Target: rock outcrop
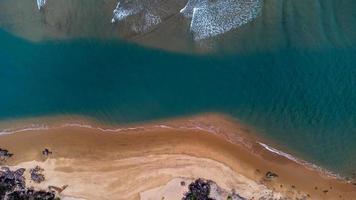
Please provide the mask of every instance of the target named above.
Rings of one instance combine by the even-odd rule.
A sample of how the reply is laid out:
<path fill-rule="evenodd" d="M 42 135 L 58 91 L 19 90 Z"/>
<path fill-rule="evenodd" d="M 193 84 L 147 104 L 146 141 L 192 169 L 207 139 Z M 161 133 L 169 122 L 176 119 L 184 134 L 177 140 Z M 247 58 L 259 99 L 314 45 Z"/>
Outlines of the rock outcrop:
<path fill-rule="evenodd" d="M 42 190 L 38 191 L 33 189 L 34 188 L 26 188 L 25 178 L 23 175 L 25 171 L 25 169 L 24 168 L 20 168 L 14 171 L 11 170 L 7 167 L 2 167 L 0 171 L 0 199 L 13 200 L 32 200 L 30 199 L 39 200 L 55 200 L 56 196 L 54 192 L 50 191 L 46 191 Z"/>
<path fill-rule="evenodd" d="M 40 183 L 44 181 L 45 180 L 45 176 L 42 174 L 43 170 L 43 169 L 38 166 L 37 165 L 34 169 L 30 169 L 31 179 L 36 183 Z"/>
<path fill-rule="evenodd" d="M 8 150 L 0 148 L 0 164 L 5 162 L 10 158 L 14 155 L 8 151 Z"/>

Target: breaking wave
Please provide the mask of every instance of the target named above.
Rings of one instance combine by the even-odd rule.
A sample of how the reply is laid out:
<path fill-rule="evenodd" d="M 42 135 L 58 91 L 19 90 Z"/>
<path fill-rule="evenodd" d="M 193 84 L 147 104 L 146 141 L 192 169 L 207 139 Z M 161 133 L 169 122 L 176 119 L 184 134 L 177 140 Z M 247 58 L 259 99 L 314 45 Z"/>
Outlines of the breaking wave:
<path fill-rule="evenodd" d="M 131 26 L 132 30 L 137 33 L 144 33 L 148 32 L 154 28 L 154 27 L 162 22 L 161 18 L 159 16 L 149 12 L 148 12 L 143 15 L 142 23 L 136 23 Z"/>
<path fill-rule="evenodd" d="M 120 0 L 117 5 L 113 12 L 112 24 L 113 23 L 124 21 L 130 25 L 131 30 L 137 33 L 145 33 L 150 31 L 162 22 L 162 17 L 158 12 L 160 5 L 162 1 L 158 0 L 134 0 L 130 1 L 124 0 Z M 129 21 L 128 17 L 132 17 Z"/>
<path fill-rule="evenodd" d="M 251 21 L 260 15 L 262 8 L 263 4 L 263 0 L 224 0 L 220 1 L 202 0 L 189 0 L 185 7 L 180 11 L 184 16 L 191 19 L 190 29 L 192 32 L 196 41 L 219 35 L 229 31 L 238 27 Z"/>
<path fill-rule="evenodd" d="M 263 0 L 189 0 L 185 6 L 179 12 L 185 17 L 191 19 L 190 30 L 193 34 L 195 40 L 197 41 L 222 34 L 238 27 L 251 21 L 260 14 L 263 4 Z M 134 0 L 130 1 L 124 0 L 120 0 L 113 12 L 112 23 L 124 21 L 130 24 L 131 30 L 137 33 L 145 33 L 151 30 L 162 22 L 165 14 L 167 14 L 163 6 L 164 2 L 163 0 Z M 128 19 L 129 15 L 131 19 Z"/>
<path fill-rule="evenodd" d="M 282 151 L 276 149 L 268 145 L 261 142 L 256 142 L 260 145 L 265 149 L 270 152 L 278 155 L 288 159 L 289 160 L 293 161 L 301 165 L 302 165 L 308 169 L 318 171 L 327 176 L 331 178 L 334 178 L 342 180 L 344 179 L 339 175 L 335 173 L 320 167 L 316 165 L 311 163 L 297 158 L 289 154 Z"/>
<path fill-rule="evenodd" d="M 134 15 L 142 11 L 143 9 L 143 7 L 135 1 L 130 1 L 125 3 L 119 2 L 113 12 L 112 24 L 113 23 L 118 22 L 123 20 L 127 18 L 129 16 Z"/>
<path fill-rule="evenodd" d="M 195 40 L 197 41 L 222 34 L 238 27 L 251 21 L 259 15 L 263 4 L 263 0 L 188 0 L 187 4 L 179 12 L 185 17 L 191 19 L 190 30 L 193 34 Z M 165 9 L 166 0 L 119 0 L 113 11 L 112 23 L 119 23 L 125 21 L 125 24 L 128 24 L 128 28 L 135 33 L 146 33 L 152 30 L 160 24 L 161 24 L 164 18 L 173 14 L 175 14 L 180 10 Z M 47 0 L 37 0 L 37 6 L 40 11 L 46 4 Z M 173 2 L 168 3 L 173 5 Z"/>
<path fill-rule="evenodd" d="M 37 6 L 39 10 L 43 7 L 45 6 L 46 2 L 46 0 L 37 0 Z"/>
<path fill-rule="evenodd" d="M 201 7 L 206 7 L 208 3 L 208 0 L 189 0 L 185 6 L 185 7 L 180 10 L 180 13 L 184 14 L 182 15 L 188 18 L 192 18 L 194 10 L 194 8 Z"/>

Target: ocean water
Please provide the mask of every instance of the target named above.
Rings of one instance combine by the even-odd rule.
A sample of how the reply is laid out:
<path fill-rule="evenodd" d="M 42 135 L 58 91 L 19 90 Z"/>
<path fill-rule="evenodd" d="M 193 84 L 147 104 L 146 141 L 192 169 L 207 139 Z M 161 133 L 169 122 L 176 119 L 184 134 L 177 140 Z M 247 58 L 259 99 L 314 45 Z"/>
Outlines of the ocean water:
<path fill-rule="evenodd" d="M 235 53 L 222 51 L 214 54 L 196 55 L 168 52 L 161 50 L 151 49 L 117 40 L 92 39 L 52 40 L 36 43 L 30 42 L 4 30 L 0 30 L 0 120 L 4 120 L 39 116 L 76 114 L 87 115 L 110 123 L 131 123 L 210 112 L 219 112 L 228 114 L 257 129 L 260 133 L 274 140 L 279 148 L 345 176 L 351 176 L 356 170 L 356 45 L 355 32 L 356 28 L 355 3 L 344 0 L 337 4 L 336 1 L 324 1 L 330 3 L 319 3 L 323 9 L 336 9 L 334 17 L 322 13 L 320 19 L 316 24 L 321 24 L 323 28 L 318 27 L 310 31 L 308 25 L 298 33 L 292 30 L 294 22 L 299 27 L 304 27 L 303 23 L 295 21 L 281 27 L 260 28 L 263 17 L 269 14 L 264 6 L 264 13 L 259 21 L 245 27 L 237 36 L 232 33 L 227 34 L 225 38 L 231 45 L 238 38 L 252 38 L 241 45 L 250 51 Z M 294 10 L 294 19 L 300 15 L 306 23 L 306 17 L 298 12 L 304 9 L 286 6 L 283 11 Z M 267 48 L 250 49 L 258 44 Z"/>

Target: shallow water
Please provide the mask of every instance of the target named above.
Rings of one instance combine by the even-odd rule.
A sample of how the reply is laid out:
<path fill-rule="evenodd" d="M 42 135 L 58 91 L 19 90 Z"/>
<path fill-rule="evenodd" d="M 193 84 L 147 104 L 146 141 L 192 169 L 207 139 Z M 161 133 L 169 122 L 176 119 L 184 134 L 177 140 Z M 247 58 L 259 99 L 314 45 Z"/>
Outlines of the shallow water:
<path fill-rule="evenodd" d="M 218 38 L 217 49 L 223 52 L 225 48 L 237 49 L 232 41 L 245 41 L 238 45 L 239 53 L 222 53 L 205 55 L 187 55 L 150 49 L 119 41 L 107 40 L 80 39 L 65 41 L 50 40 L 45 42 L 33 43 L 2 30 L 0 32 L 0 120 L 58 114 L 83 114 L 114 123 L 138 122 L 208 112 L 221 112 L 229 114 L 258 129 L 260 133 L 274 140 L 279 147 L 298 156 L 344 175 L 351 175 L 356 169 L 356 67 L 355 26 L 348 26 L 356 22 L 352 12 L 355 5 L 350 1 L 323 1 L 320 5 L 325 9 L 334 9 L 335 13 L 345 11 L 333 18 L 322 13 L 319 24 L 324 24 L 323 28 L 302 24 L 308 22 L 305 13 L 300 14 L 302 21 L 292 21 L 302 8 L 290 7 L 281 10 L 296 9 L 294 17 L 287 18 L 291 20 L 284 28 L 270 25 L 268 29 L 261 29 L 261 24 L 268 24 L 263 17 L 272 14 L 264 9 L 262 18 L 245 27 L 235 34 L 230 32 L 224 36 L 225 40 Z M 298 27 L 305 27 L 300 36 L 291 27 L 299 22 Z M 333 27 L 329 21 L 336 20 Z"/>

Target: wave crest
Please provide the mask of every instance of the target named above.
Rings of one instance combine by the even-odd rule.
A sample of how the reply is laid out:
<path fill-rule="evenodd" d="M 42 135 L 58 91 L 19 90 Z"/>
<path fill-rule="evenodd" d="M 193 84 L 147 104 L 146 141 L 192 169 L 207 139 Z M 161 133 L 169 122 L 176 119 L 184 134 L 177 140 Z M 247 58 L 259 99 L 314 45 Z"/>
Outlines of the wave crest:
<path fill-rule="evenodd" d="M 158 11 L 160 8 L 160 3 L 163 1 L 157 0 L 134 0 L 130 1 L 124 0 L 120 0 L 117 5 L 113 12 L 112 23 L 116 23 L 125 20 L 130 26 L 132 31 L 136 33 L 145 33 L 150 31 L 162 22 L 162 17 Z M 129 20 L 128 17 L 132 17 Z"/>
<path fill-rule="evenodd" d="M 263 0 L 224 0 L 220 1 L 204 0 L 189 0 L 187 4 L 180 12 L 186 17 L 191 18 L 190 30 L 191 30 L 193 34 L 196 41 L 219 35 L 241 26 L 251 21 L 260 15 L 262 8 L 263 4 Z"/>
<path fill-rule="evenodd" d="M 46 2 L 46 0 L 37 0 L 37 6 L 39 10 L 43 7 L 45 6 Z"/>
<path fill-rule="evenodd" d="M 122 3 L 124 2 L 119 2 L 113 12 L 113 14 L 112 23 L 121 21 L 125 19 L 130 16 L 134 15 L 142 11 L 143 9 L 143 7 L 135 1 L 128 1 L 130 2 Z"/>

